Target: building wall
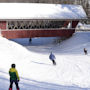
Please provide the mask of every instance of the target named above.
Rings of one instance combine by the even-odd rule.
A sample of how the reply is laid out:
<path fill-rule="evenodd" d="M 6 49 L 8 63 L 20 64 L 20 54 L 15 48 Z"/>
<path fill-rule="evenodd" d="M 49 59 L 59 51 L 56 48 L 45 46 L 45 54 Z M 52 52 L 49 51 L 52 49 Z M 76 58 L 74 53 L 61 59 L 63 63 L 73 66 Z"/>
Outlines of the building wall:
<path fill-rule="evenodd" d="M 7 26 L 6 21 L 0 21 L 0 29 L 5 30 Z"/>
<path fill-rule="evenodd" d="M 20 38 L 27 38 L 40 37 L 68 37 L 72 36 L 72 35 L 75 31 L 75 29 L 67 29 L 69 30 L 64 29 L 60 29 L 56 30 L 57 29 L 52 29 L 50 30 L 8 30 L 10 31 L 6 30 L 8 31 L 3 31 L 1 32 L 2 36 L 9 39 Z"/>
<path fill-rule="evenodd" d="M 53 28 L 47 29 L 48 28 L 44 29 L 27 29 L 29 30 L 25 29 L 19 29 L 21 30 L 17 29 L 12 29 L 14 30 L 10 29 L 8 30 L 7 28 L 6 30 L 7 22 L 3 21 L 0 21 L 0 27 L 2 30 L 1 31 L 1 35 L 6 38 L 10 39 L 19 38 L 26 38 L 41 37 L 68 37 L 73 36 L 71 35 L 75 32 L 75 28 L 78 23 L 78 21 L 72 21 L 72 28 L 65 28 L 67 29 L 63 28 L 55 28 L 51 29 Z M 66 24 L 70 22 L 68 22 L 63 25 L 66 26 L 69 24 Z"/>

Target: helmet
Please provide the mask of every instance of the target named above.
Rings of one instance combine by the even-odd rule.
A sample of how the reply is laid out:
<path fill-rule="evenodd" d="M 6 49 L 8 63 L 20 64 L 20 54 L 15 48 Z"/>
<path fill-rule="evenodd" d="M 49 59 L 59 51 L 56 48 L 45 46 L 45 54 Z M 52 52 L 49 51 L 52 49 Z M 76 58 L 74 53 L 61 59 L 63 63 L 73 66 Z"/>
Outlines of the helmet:
<path fill-rule="evenodd" d="M 14 67 L 17 65 L 13 64 L 11 66 L 12 68 L 16 68 Z"/>

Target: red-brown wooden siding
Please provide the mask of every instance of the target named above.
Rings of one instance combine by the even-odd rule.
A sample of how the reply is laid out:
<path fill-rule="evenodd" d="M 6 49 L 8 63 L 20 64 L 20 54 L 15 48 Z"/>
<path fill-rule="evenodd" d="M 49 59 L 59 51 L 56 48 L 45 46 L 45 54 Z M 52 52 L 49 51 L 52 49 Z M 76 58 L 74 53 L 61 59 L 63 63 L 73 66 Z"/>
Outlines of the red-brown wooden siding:
<path fill-rule="evenodd" d="M 2 36 L 9 39 L 18 38 L 29 38 L 32 37 L 30 38 L 37 37 L 70 37 L 75 31 L 75 29 L 69 29 L 71 30 L 64 29 L 60 29 L 62 30 L 11 30 L 3 31 L 1 32 Z"/>
<path fill-rule="evenodd" d="M 72 21 L 72 28 L 76 28 L 77 25 L 79 21 Z"/>
<path fill-rule="evenodd" d="M 56 29 L 51 29 L 47 30 L 49 29 L 45 30 L 47 29 L 43 30 L 45 29 L 33 30 L 7 30 L 6 28 L 7 24 L 6 21 L 0 21 L 0 27 L 2 36 L 9 39 L 18 38 L 27 38 L 40 37 L 70 37 L 75 31 L 75 29 L 73 28 L 75 28 L 78 23 L 78 21 L 72 21 L 72 27 L 73 29 L 58 29 L 60 28 Z M 70 21 L 66 21 L 64 25 L 65 26 L 67 26 L 69 22 Z"/>
<path fill-rule="evenodd" d="M 0 29 L 4 30 L 3 29 L 5 30 L 7 25 L 6 26 L 6 21 L 0 21 Z"/>

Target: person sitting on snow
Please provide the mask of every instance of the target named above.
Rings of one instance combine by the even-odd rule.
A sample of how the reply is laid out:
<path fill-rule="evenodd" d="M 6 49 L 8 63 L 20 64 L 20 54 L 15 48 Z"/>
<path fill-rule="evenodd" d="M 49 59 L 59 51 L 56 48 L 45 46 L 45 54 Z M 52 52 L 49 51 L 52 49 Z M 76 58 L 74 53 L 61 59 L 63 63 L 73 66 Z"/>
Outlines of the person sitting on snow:
<path fill-rule="evenodd" d="M 13 83 L 15 83 L 17 90 L 19 90 L 19 88 L 18 83 L 20 79 L 17 71 L 15 68 L 16 65 L 14 64 L 12 64 L 10 70 L 9 71 L 10 79 L 10 83 L 9 90 L 12 90 Z"/>
<path fill-rule="evenodd" d="M 55 65 L 56 65 L 55 59 L 56 59 L 55 55 L 51 52 L 49 58 L 52 62 L 54 66 Z"/>

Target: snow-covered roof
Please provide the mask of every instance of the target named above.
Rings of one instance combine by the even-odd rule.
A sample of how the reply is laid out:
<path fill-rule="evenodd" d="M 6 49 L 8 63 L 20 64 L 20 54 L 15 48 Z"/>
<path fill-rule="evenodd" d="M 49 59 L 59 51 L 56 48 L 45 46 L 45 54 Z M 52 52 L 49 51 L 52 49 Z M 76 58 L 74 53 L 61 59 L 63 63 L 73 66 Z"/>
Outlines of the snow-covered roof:
<path fill-rule="evenodd" d="M 86 17 L 87 17 L 85 12 L 82 7 L 83 6 L 77 5 L 71 5 L 65 4 L 67 5 L 63 4 L 50 4 L 34 3 L 0 3 L 0 19 L 86 19 Z"/>

